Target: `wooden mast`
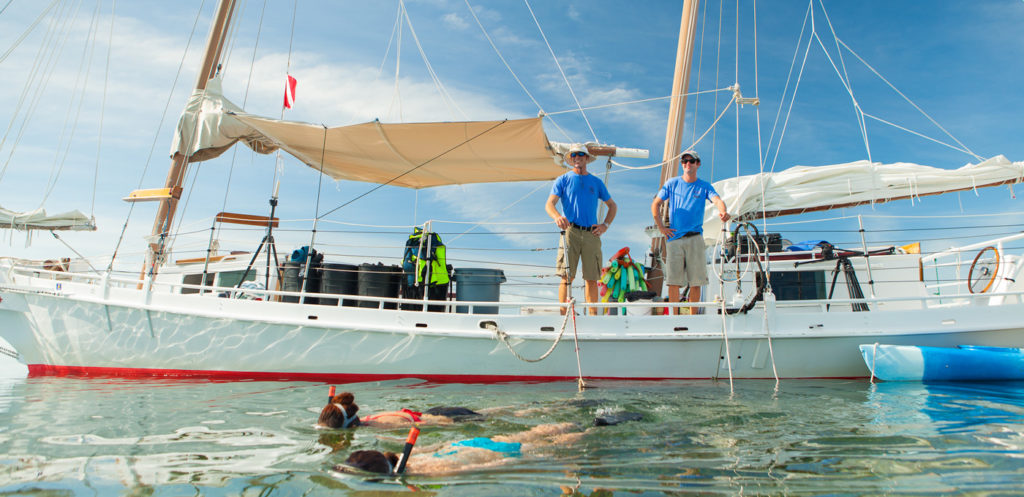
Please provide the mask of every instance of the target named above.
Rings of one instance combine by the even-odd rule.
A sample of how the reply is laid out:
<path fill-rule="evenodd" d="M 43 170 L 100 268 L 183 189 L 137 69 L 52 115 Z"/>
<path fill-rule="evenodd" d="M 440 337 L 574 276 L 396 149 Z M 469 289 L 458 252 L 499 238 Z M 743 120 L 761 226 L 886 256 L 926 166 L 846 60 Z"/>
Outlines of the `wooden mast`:
<path fill-rule="evenodd" d="M 685 0 L 681 20 L 674 77 L 670 105 L 659 187 L 663 186 L 668 180 L 677 175 L 680 162 L 678 155 L 681 151 L 689 81 L 696 27 L 696 22 L 699 0 Z M 651 251 L 652 255 L 651 269 L 648 274 L 648 289 L 660 295 L 663 283 L 663 276 L 660 260 L 665 248 L 665 239 L 659 232 L 652 239 Z M 662 216 L 667 217 L 667 203 L 663 205 Z"/>
<path fill-rule="evenodd" d="M 152 276 L 156 274 L 166 247 L 166 237 L 169 233 L 181 192 L 181 187 L 187 168 L 187 157 L 176 152 L 172 158 L 165 185 L 171 195 L 160 202 L 151 233 L 151 240 L 156 240 L 149 244 L 146 266 Z M 235 4 L 235 0 L 220 0 L 208 37 L 205 51 L 194 87 L 195 91 L 205 91 L 208 81 L 216 75 Z"/>

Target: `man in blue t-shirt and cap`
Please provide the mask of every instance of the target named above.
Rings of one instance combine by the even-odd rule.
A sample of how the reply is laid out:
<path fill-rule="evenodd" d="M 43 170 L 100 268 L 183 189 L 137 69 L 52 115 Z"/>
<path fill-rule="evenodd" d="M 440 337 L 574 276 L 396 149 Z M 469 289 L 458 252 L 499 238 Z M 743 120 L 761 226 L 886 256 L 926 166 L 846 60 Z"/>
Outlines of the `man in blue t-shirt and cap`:
<path fill-rule="evenodd" d="M 598 281 L 601 276 L 601 245 L 600 236 L 607 231 L 616 214 L 617 207 L 603 182 L 595 176 L 588 173 L 586 165 L 596 159 L 583 144 L 573 144 L 564 156 L 564 161 L 574 169 L 556 179 L 545 207 L 547 213 L 563 232 L 559 244 L 557 270 L 561 280 L 559 291 L 560 302 L 567 302 L 568 289 L 575 276 L 577 266 L 582 262 L 586 301 L 592 303 L 598 300 Z M 608 211 L 603 221 L 598 224 L 597 209 L 599 200 L 606 203 Z M 560 199 L 564 215 L 559 213 L 556 206 Z M 591 308 L 591 314 L 597 314 L 597 308 Z"/>
<path fill-rule="evenodd" d="M 688 302 L 697 302 L 701 301 L 701 286 L 708 284 L 702 228 L 706 201 L 711 201 L 718 210 L 721 221 L 726 223 L 730 218 L 725 205 L 711 184 L 697 178 L 697 171 L 701 163 L 699 155 L 693 150 L 687 150 L 680 156 L 684 174 L 667 181 L 653 200 L 651 210 L 658 229 L 666 238 L 665 271 L 665 280 L 668 287 L 668 298 L 670 302 L 680 302 L 679 290 L 681 286 L 688 286 Z M 661 214 L 661 207 L 668 200 L 670 227 L 664 225 Z"/>

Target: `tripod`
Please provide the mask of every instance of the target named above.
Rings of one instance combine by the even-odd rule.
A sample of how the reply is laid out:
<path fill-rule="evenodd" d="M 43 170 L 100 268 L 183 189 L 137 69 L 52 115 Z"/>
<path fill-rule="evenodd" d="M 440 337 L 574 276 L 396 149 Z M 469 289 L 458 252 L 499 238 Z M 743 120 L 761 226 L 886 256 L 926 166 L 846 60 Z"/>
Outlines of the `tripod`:
<path fill-rule="evenodd" d="M 267 247 L 267 256 L 265 276 L 265 288 L 269 290 L 269 279 L 271 263 L 271 255 L 273 255 L 274 262 L 274 266 L 277 276 L 277 281 L 281 282 L 281 271 L 273 233 L 273 228 L 276 223 L 274 216 L 278 202 L 277 196 L 273 196 L 269 201 L 271 208 L 267 224 L 267 233 L 263 238 L 258 246 L 235 288 L 240 288 L 245 281 L 255 262 L 263 248 Z"/>

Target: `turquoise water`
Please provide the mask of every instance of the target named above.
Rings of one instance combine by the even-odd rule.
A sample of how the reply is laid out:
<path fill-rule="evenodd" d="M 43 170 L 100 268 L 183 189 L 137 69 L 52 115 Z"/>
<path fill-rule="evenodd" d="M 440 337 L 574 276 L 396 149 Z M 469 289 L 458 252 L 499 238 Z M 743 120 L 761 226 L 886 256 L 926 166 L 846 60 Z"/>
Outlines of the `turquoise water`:
<path fill-rule="evenodd" d="M 329 471 L 355 449 L 401 450 L 408 429 L 317 430 L 313 425 L 328 393 L 327 385 L 313 383 L 168 381 L 43 377 L 0 384 L 0 495 L 385 495 L 416 490 L 433 495 L 663 495 L 699 493 L 709 495 L 1024 494 L 1024 383 L 930 385 L 857 381 L 781 381 L 738 381 L 732 393 L 727 381 L 627 383 L 595 382 L 580 395 L 574 383 L 473 385 L 427 384 L 413 380 L 342 385 L 354 394 L 363 414 L 406 407 L 421 409 L 438 405 L 460 405 L 489 412 L 485 418 L 449 426 L 424 427 L 417 448 L 439 442 L 522 431 L 541 423 L 574 422 L 586 428 L 596 415 L 621 409 L 643 414 L 641 421 L 591 429 L 574 443 L 544 447 L 492 467 L 449 476 L 408 476 L 403 479 L 371 479 Z"/>

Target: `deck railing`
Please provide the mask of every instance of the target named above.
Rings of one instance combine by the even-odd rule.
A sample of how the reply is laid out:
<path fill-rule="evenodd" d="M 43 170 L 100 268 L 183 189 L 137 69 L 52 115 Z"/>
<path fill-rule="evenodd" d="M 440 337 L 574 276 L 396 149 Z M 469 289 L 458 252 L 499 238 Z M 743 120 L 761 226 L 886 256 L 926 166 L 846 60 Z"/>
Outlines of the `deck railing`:
<path fill-rule="evenodd" d="M 998 270 L 993 276 L 993 289 L 997 290 L 1005 286 L 1005 282 L 1012 278 L 1009 258 L 1005 257 L 1004 246 L 1009 242 L 1024 239 L 1024 232 L 953 248 L 921 257 L 920 262 L 920 278 L 928 293 L 939 297 L 954 298 L 976 295 L 968 288 L 971 267 L 976 260 L 976 255 L 990 247 L 995 248 L 999 264 Z M 981 292 L 987 297 L 997 296 L 991 292 Z"/>
<path fill-rule="evenodd" d="M 110 295 L 110 288 L 137 290 L 146 303 L 151 303 L 154 295 L 179 294 L 182 289 L 197 290 L 193 297 L 210 299 L 224 293 L 235 298 L 243 294 L 258 296 L 266 300 L 280 301 L 282 297 L 329 299 L 337 299 L 335 306 L 343 306 L 346 300 L 374 304 L 363 309 L 379 309 L 392 304 L 402 312 L 429 312 L 431 308 L 443 307 L 444 312 L 455 312 L 455 307 L 467 308 L 472 315 L 476 307 L 499 308 L 513 314 L 526 314 L 528 309 L 555 312 L 568 305 L 552 302 L 427 300 L 338 294 L 308 293 L 290 291 L 236 288 L 161 282 L 145 285 L 143 290 L 138 291 L 138 279 L 86 273 L 75 273 L 14 266 L 7 273 L 31 279 L 4 286 L 15 290 L 51 292 L 86 292 L 106 298 Z M 1013 292 L 988 292 L 981 294 L 937 295 L 879 298 L 838 298 L 817 300 L 777 301 L 774 305 L 779 309 L 816 309 L 820 312 L 849 312 L 852 304 L 868 304 L 873 311 L 894 309 L 977 306 L 1024 303 L 1024 292 Z M 584 314 L 586 309 L 625 309 L 627 314 L 652 314 L 652 309 L 704 309 L 704 314 L 716 314 L 723 304 L 719 301 L 669 303 L 665 302 L 587 303 L 578 300 L 574 305 L 579 313 Z M 946 253 L 929 256 L 930 259 L 958 253 L 952 249 Z M 977 244 L 960 248 L 960 252 L 983 246 Z M 1023 234 L 1002 241 L 1024 238 Z M 763 308 L 763 302 L 759 302 L 754 310 Z M 915 302 L 920 305 L 914 307 L 906 305 Z M 409 310 L 407 306 L 415 306 L 416 310 Z"/>

